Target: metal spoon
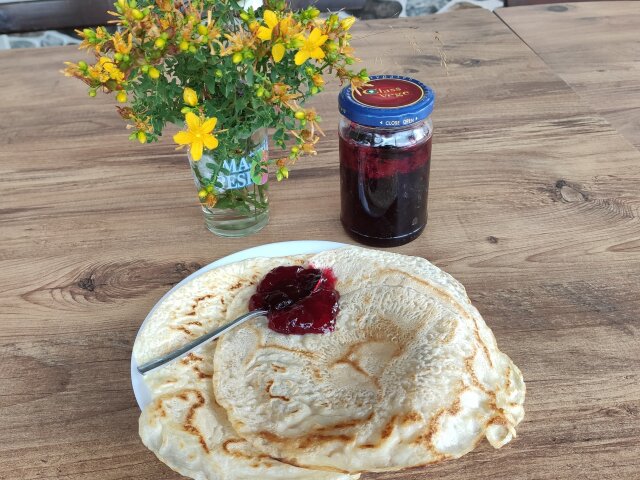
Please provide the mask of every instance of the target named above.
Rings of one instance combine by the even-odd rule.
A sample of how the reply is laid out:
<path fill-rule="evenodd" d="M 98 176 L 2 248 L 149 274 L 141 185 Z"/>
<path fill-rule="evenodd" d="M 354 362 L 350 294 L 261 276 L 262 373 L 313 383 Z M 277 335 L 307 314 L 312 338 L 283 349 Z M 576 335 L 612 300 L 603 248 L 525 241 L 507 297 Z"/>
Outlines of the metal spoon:
<path fill-rule="evenodd" d="M 211 332 L 201 336 L 193 340 L 182 347 L 167 354 L 137 367 L 138 372 L 143 375 L 148 372 L 169 362 L 185 355 L 189 353 L 197 347 L 207 342 L 215 339 L 246 321 L 259 316 L 263 316 L 269 313 L 265 310 L 255 310 L 243 315 Z"/>

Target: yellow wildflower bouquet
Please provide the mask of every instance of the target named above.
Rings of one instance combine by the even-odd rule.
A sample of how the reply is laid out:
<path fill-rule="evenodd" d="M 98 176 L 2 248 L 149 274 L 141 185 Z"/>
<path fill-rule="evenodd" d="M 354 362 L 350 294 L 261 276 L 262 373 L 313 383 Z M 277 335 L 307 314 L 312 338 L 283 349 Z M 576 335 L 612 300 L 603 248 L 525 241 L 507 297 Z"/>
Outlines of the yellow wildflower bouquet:
<path fill-rule="evenodd" d="M 131 124 L 131 139 L 145 143 L 157 140 L 167 123 L 185 125 L 184 129 L 172 137 L 179 147 L 188 149 L 193 166 L 204 158 L 208 168 L 194 168 L 200 201 L 209 207 L 249 209 L 260 206 L 261 192 L 252 195 L 224 185 L 224 178 L 231 174 L 229 159 L 243 159 L 250 170 L 244 183 L 264 184 L 270 163 L 274 165 L 278 181 L 288 177 L 288 169 L 302 154 L 313 155 L 321 131 L 318 124 L 320 120 L 314 109 L 302 106 L 306 99 L 322 91 L 325 82 L 324 75 L 331 74 L 358 89 L 368 81 L 366 70 L 350 71 L 354 59 L 349 30 L 354 22 L 352 17 L 341 19 L 335 14 L 321 20 L 319 10 L 313 7 L 298 11 L 290 11 L 285 0 L 267 0 L 258 8 L 245 8 L 235 0 L 117 0 L 113 14 L 118 29 L 112 34 L 104 26 L 79 32 L 83 39 L 81 46 L 94 52 L 96 63 L 68 63 L 65 74 L 79 78 L 89 86 L 89 96 L 95 96 L 98 90 L 116 95 L 118 113 Z M 255 133 L 273 127 L 272 139 L 283 152 L 271 159 L 261 149 Z"/>

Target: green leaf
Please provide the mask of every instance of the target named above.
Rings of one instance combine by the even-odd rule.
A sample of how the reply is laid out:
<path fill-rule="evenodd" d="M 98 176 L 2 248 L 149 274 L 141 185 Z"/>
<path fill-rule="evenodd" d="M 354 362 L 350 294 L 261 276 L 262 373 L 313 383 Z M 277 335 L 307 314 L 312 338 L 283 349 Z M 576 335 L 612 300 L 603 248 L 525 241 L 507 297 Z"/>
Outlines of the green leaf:
<path fill-rule="evenodd" d="M 229 99 L 230 95 L 234 90 L 235 88 L 235 84 L 229 83 L 225 83 L 223 88 L 224 90 L 224 94 L 227 99 Z"/>
<path fill-rule="evenodd" d="M 272 138 L 276 141 L 282 140 L 284 139 L 284 135 L 285 133 L 283 128 L 277 128 L 274 133 Z"/>
<path fill-rule="evenodd" d="M 216 93 L 217 85 L 215 77 L 213 75 L 207 76 L 205 76 L 204 81 L 207 88 L 210 94 L 214 94 Z"/>

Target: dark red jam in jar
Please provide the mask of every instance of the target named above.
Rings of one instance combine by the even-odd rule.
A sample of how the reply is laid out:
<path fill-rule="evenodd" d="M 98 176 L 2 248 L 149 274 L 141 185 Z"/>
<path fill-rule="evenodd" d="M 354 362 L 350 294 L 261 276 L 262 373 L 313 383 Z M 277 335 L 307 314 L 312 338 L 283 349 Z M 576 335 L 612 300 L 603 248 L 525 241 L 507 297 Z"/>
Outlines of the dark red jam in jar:
<path fill-rule="evenodd" d="M 249 304 L 249 310 L 268 310 L 269 328 L 279 333 L 288 334 L 326 333 L 333 331 L 335 327 L 335 320 L 339 310 L 338 305 L 339 295 L 335 288 L 336 280 L 331 270 L 323 270 L 298 266 L 281 266 L 270 271 L 258 285 L 256 293 L 251 297 Z"/>
<path fill-rule="evenodd" d="M 392 247 L 410 242 L 421 234 L 427 224 L 427 200 L 431 152 L 432 124 L 430 117 L 434 104 L 435 97 L 431 89 L 417 80 L 406 77 L 390 75 L 372 76 L 368 86 L 354 93 L 349 86 L 343 89 L 339 98 L 340 111 L 343 116 L 340 123 L 339 140 L 341 184 L 341 222 L 351 237 L 364 244 L 381 247 Z"/>

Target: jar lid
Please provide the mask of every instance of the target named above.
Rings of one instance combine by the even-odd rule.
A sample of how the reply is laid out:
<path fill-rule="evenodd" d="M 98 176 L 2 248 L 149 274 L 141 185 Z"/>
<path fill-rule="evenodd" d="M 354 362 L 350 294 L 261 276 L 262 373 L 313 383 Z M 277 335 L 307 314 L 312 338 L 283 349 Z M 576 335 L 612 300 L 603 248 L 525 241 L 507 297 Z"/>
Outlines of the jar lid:
<path fill-rule="evenodd" d="M 408 125 L 425 119 L 433 112 L 435 97 L 433 90 L 421 82 L 412 78 L 398 75 L 376 75 L 370 77 L 369 86 L 361 88 L 358 92 L 353 92 L 350 86 L 343 88 L 339 96 L 339 107 L 340 113 L 352 121 L 367 126 L 392 128 Z"/>

